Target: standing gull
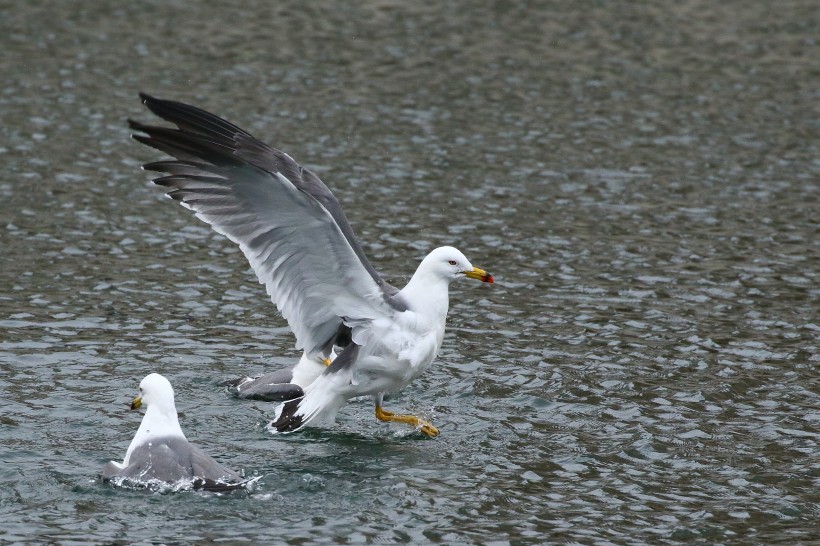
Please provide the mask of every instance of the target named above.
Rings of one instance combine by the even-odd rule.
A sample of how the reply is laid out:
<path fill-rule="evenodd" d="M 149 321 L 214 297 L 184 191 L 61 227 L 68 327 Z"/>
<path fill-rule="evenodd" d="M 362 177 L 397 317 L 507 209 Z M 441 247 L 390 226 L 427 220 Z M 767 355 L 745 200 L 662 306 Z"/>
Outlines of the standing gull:
<path fill-rule="evenodd" d="M 174 391 L 169 381 L 161 374 L 151 373 L 140 382 L 140 393 L 131 404 L 131 410 L 139 409 L 142 405 L 146 405 L 146 411 L 139 428 L 128 448 L 123 463 L 111 461 L 104 466 L 101 473 L 106 480 L 117 478 L 129 480 L 141 484 L 164 483 L 183 484 L 187 482 L 196 489 L 223 491 L 243 486 L 241 475 L 223 467 L 197 447 L 189 443 L 180 427 L 174 400 Z"/>
<path fill-rule="evenodd" d="M 395 392 L 413 381 L 432 363 L 442 344 L 448 307 L 448 287 L 451 280 L 466 277 L 492 283 L 493 277 L 475 266 L 457 249 L 447 246 L 435 249 L 426 256 L 406 286 L 400 291 L 383 280 L 366 257 L 335 197 L 319 178 L 283 152 L 266 145 L 238 127 L 217 116 L 192 106 L 139 94 L 144 104 L 156 115 L 174 124 L 176 128 L 152 126 L 129 120 L 136 140 L 171 155 L 176 159 L 143 165 L 146 170 L 169 173 L 153 182 L 170 189 L 167 195 L 193 211 L 197 217 L 238 245 L 296 337 L 296 346 L 312 359 L 328 358 L 340 337 L 350 341 L 321 375 L 304 389 L 304 396 L 279 406 L 276 417 L 268 426 L 275 432 L 291 432 L 309 425 L 333 424 L 337 412 L 351 397 L 373 396 L 377 419 L 407 423 L 434 437 L 438 429 L 415 416 L 394 414 L 382 408 L 383 395 Z"/>

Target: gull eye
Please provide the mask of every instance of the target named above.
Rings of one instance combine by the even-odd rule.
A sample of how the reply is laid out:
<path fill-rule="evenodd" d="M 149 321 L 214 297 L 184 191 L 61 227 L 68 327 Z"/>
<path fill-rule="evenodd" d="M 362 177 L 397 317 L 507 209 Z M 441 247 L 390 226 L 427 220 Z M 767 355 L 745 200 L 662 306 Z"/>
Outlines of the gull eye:
<path fill-rule="evenodd" d="M 454 260 L 450 260 L 448 261 L 449 265 L 455 266 L 458 263 Z"/>

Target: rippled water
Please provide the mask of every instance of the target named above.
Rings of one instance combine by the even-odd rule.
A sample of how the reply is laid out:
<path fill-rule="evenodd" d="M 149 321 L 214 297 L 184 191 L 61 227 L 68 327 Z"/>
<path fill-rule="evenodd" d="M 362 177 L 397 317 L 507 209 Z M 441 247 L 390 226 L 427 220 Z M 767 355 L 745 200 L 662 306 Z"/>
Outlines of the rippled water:
<path fill-rule="evenodd" d="M 814 1 L 779 2 L 709 2 L 452 3 L 409 6 L 394 1 L 304 7 L 297 2 L 170 3 L 49 2 L 6 5 L 0 23 L 2 47 L 0 225 L 0 541 L 84 543 L 164 541 L 498 543 L 808 543 L 816 539 L 820 502 L 820 383 L 818 379 L 818 180 L 820 176 L 819 18 Z M 452 243 L 497 277 L 494 285 L 453 284 L 448 332 L 437 364 L 387 405 L 430 417 L 443 433 L 435 440 L 375 421 L 370 401 L 355 401 L 341 412 L 337 428 L 273 437 L 264 428 L 273 406 L 232 399 L 219 384 L 225 379 L 293 363 L 293 339 L 236 249 L 162 196 L 137 166 L 159 156 L 129 140 L 124 118 L 150 119 L 135 97 L 138 90 L 197 104 L 225 116 L 319 172 L 341 201 L 376 267 L 401 286 L 430 247 Z M 194 493 L 158 494 L 118 489 L 100 483 L 95 473 L 107 459 L 121 459 L 141 417 L 125 410 L 142 376 L 156 370 L 174 383 L 184 431 L 222 463 L 262 478 L 252 492 L 224 496 Z"/>

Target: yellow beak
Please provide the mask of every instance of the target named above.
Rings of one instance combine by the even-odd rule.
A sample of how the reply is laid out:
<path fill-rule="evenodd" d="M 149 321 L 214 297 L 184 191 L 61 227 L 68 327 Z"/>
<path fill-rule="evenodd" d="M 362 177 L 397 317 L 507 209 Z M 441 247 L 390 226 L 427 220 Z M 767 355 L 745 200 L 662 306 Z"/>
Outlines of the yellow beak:
<path fill-rule="evenodd" d="M 466 277 L 476 279 L 485 282 L 490 283 L 494 283 L 493 277 L 484 270 L 479 268 L 474 267 L 471 271 L 464 272 Z"/>
<path fill-rule="evenodd" d="M 136 410 L 140 408 L 142 404 L 142 400 L 141 396 L 136 396 L 131 403 L 130 408 L 132 410 Z"/>

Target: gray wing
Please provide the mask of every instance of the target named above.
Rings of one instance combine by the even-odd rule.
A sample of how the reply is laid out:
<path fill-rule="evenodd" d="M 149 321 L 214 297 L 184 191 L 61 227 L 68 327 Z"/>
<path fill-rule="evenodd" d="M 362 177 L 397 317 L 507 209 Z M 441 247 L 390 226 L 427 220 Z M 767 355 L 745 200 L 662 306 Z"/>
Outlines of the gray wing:
<path fill-rule="evenodd" d="M 104 478 L 120 477 L 138 481 L 157 480 L 172 483 L 184 479 L 199 479 L 208 482 L 235 482 L 242 479 L 239 474 L 222 466 L 196 446 L 189 443 L 185 438 L 170 437 L 143 443 L 132 452 L 128 467 L 120 468 L 111 463 L 106 464 L 101 471 Z"/>
<path fill-rule="evenodd" d="M 321 353 L 344 322 L 342 317 L 371 319 L 405 309 L 395 297 L 397 290 L 383 280 L 368 261 L 335 197 L 317 176 L 297 163 L 287 154 L 268 146 L 234 125 L 206 111 L 181 103 L 162 100 L 141 93 L 142 102 L 156 115 L 175 124 L 177 129 L 151 126 L 129 121 L 130 126 L 145 135 L 133 135 L 136 140 L 172 155 L 176 160 L 147 164 L 143 168 L 171 174 L 154 180 L 156 184 L 170 188 L 168 195 L 195 212 L 196 216 L 238 244 L 296 336 L 298 349 L 304 349 L 312 356 Z"/>
<path fill-rule="evenodd" d="M 241 480 L 241 476 L 237 473 L 221 465 L 195 445 L 188 444 L 191 449 L 191 465 L 194 476 L 210 482 L 231 481 Z"/>
<path fill-rule="evenodd" d="M 259 400 L 280 402 L 289 400 L 303 396 L 303 390 L 299 385 L 291 383 L 293 376 L 292 368 L 288 368 L 270 373 L 249 381 L 243 382 L 236 386 L 238 397 Z"/>

